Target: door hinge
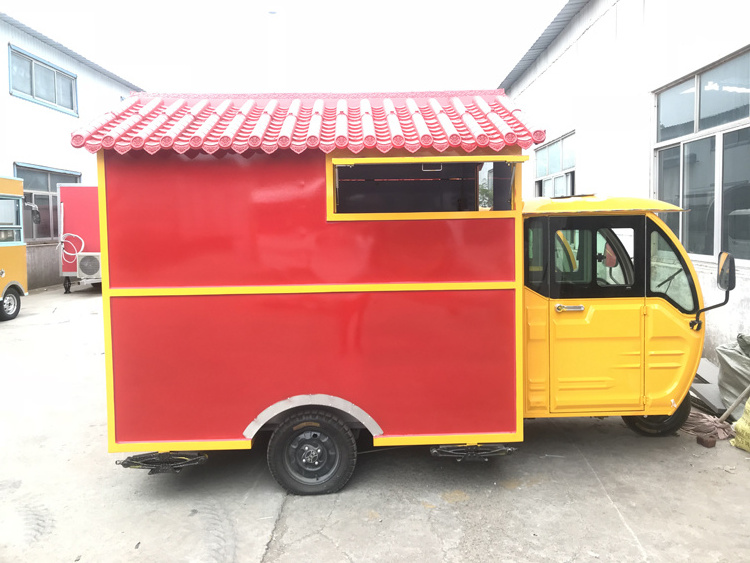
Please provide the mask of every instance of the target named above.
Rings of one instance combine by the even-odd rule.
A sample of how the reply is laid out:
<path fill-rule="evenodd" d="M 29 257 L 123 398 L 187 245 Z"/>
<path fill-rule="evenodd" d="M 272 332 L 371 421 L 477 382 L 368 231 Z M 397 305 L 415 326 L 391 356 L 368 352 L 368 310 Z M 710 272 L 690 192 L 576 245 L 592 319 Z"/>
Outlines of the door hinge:
<path fill-rule="evenodd" d="M 642 309 L 642 314 L 643 316 L 647 316 L 648 315 L 648 311 L 649 307 L 647 306 L 643 306 Z"/>

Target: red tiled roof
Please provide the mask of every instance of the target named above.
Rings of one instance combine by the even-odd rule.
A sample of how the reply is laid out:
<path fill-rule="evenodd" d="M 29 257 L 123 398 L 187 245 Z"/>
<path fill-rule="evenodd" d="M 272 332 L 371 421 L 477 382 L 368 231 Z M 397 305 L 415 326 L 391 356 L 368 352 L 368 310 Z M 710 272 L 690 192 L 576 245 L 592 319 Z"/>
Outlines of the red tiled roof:
<path fill-rule="evenodd" d="M 384 153 L 402 147 L 411 152 L 430 147 L 442 152 L 452 147 L 470 152 L 479 147 L 488 147 L 496 152 L 509 145 L 517 145 L 524 149 L 544 141 L 545 131 L 531 128 L 502 90 L 484 91 L 432 92 L 376 94 L 297 94 L 235 95 L 218 96 L 135 94 L 87 127 L 72 133 L 72 145 L 96 152 L 102 148 L 124 153 L 138 148 L 152 154 L 164 149 L 182 153 L 195 148 L 211 154 L 220 149 L 241 153 L 250 149 L 260 149 L 268 153 L 281 149 L 290 149 L 298 153 L 316 148 L 328 153 L 335 149 L 347 149 L 355 154 L 366 148 L 376 148 Z"/>

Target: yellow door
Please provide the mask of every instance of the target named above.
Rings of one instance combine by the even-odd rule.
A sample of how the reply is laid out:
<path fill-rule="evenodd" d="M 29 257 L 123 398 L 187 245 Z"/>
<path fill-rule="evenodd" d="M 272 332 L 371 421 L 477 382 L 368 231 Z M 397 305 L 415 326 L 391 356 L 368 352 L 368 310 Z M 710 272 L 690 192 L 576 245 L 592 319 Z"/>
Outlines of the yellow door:
<path fill-rule="evenodd" d="M 644 396 L 644 322 L 645 300 L 644 275 L 644 218 L 616 216 L 592 217 L 572 217 L 550 218 L 551 275 L 549 308 L 550 330 L 550 413 L 617 413 L 643 410 Z"/>
<path fill-rule="evenodd" d="M 699 298 L 700 293 L 695 276 L 690 269 L 688 259 L 664 224 L 655 217 L 650 217 L 647 222 L 647 293 L 645 323 L 645 392 L 647 399 L 646 414 L 664 415 L 672 413 L 686 395 L 696 373 L 703 347 L 704 328 L 691 324 L 702 305 Z"/>

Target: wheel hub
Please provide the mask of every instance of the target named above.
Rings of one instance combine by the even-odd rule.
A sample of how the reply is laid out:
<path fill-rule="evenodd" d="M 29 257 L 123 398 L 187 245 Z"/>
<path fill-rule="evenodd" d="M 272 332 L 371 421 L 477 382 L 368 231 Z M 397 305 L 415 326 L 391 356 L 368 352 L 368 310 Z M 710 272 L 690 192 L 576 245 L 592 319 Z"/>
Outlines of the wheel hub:
<path fill-rule="evenodd" d="M 336 446 L 327 434 L 318 430 L 312 431 L 307 430 L 298 434 L 289 442 L 287 450 L 287 464 L 295 478 L 303 482 L 315 482 L 329 477 L 335 470 L 338 465 L 338 459 Z"/>
<path fill-rule="evenodd" d="M 17 301 L 15 297 L 11 291 L 3 300 L 3 308 L 6 315 L 11 315 L 15 310 L 17 305 Z"/>

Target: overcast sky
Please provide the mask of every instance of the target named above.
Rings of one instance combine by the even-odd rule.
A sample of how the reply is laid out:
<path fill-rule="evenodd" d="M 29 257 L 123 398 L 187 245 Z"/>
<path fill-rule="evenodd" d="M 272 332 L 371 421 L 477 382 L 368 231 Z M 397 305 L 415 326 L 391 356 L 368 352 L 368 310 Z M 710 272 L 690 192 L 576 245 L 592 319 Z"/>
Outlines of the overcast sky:
<path fill-rule="evenodd" d="M 149 92 L 174 93 L 357 92 L 477 89 L 495 89 L 564 5 L 566 0 L 463 0 L 360 0 L 356 1 L 322 0 L 200 0 L 120 0 L 0 0 L 0 10 Z"/>

